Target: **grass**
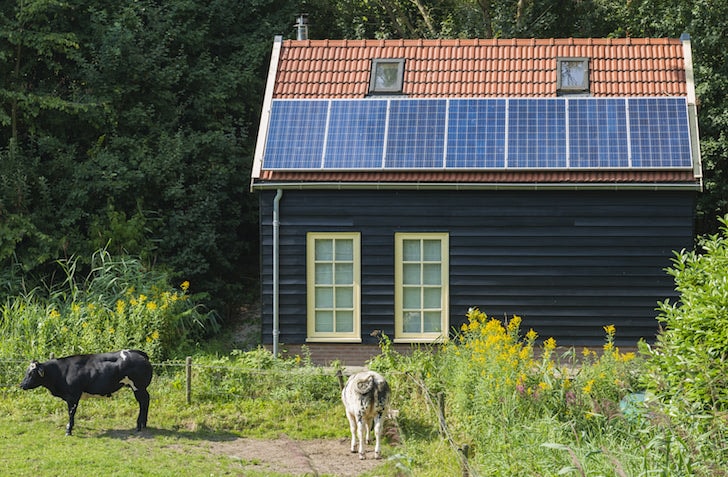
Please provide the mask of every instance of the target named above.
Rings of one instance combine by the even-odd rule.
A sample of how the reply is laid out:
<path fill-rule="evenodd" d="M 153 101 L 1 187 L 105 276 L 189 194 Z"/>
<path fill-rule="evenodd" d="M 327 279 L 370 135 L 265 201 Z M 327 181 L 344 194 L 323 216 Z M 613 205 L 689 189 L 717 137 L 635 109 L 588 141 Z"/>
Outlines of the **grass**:
<path fill-rule="evenodd" d="M 138 434 L 134 429 L 138 406 L 131 392 L 123 390 L 109 398 L 88 398 L 81 401 L 72 438 L 64 436 L 67 417 L 66 404 L 42 388 L 26 392 L 14 387 L 0 388 L 0 441 L 2 448 L 0 459 L 0 475 L 23 477 L 56 476 L 206 476 L 229 475 L 272 476 L 276 473 L 251 471 L 252 462 L 209 451 L 216 442 L 232 441 L 240 437 L 267 439 L 277 438 L 284 434 L 292 439 L 340 438 L 347 432 L 342 411 L 337 402 L 293 403 L 289 406 L 263 399 L 224 400 L 199 402 L 187 405 L 184 392 L 175 387 L 173 376 L 156 376 L 150 389 L 152 398 L 148 429 Z"/>

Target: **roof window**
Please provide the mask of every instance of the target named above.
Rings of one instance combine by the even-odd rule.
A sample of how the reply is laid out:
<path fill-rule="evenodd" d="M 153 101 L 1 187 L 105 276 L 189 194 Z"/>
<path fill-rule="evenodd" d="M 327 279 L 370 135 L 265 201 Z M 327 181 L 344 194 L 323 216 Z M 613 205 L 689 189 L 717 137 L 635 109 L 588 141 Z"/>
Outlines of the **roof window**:
<path fill-rule="evenodd" d="M 404 65 L 404 59 L 373 59 L 370 81 L 369 94 L 383 94 L 402 93 Z"/>
<path fill-rule="evenodd" d="M 575 58 L 557 58 L 557 91 L 562 94 L 588 93 L 589 89 L 589 58 Z"/>

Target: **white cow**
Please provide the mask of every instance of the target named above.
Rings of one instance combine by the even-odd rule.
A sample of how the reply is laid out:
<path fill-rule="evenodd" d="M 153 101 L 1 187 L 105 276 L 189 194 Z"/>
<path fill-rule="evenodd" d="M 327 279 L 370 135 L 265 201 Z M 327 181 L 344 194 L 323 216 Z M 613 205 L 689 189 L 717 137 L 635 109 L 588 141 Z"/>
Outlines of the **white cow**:
<path fill-rule="evenodd" d="M 373 371 L 367 371 L 353 374 L 348 380 L 342 391 L 342 399 L 350 425 L 351 436 L 351 453 L 357 452 L 356 446 L 357 436 L 359 441 L 358 453 L 360 459 L 365 459 L 364 441 L 369 442 L 369 434 L 373 427 L 376 440 L 375 449 L 375 458 L 379 459 L 381 455 L 380 441 L 382 429 L 383 415 L 388 404 L 390 396 L 390 388 L 385 379 L 379 374 Z"/>

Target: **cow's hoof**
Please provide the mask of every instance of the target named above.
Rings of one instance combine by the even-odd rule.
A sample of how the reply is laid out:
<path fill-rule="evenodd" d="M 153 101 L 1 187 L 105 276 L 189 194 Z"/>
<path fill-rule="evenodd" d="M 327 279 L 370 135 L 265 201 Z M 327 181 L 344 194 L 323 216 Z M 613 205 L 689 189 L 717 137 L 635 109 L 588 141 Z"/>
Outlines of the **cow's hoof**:
<path fill-rule="evenodd" d="M 365 460 L 366 458 L 365 454 L 359 454 L 359 459 L 361 460 Z"/>
<path fill-rule="evenodd" d="M 377 459 L 381 459 L 381 453 L 377 453 L 379 452 L 375 453 L 374 458 Z"/>

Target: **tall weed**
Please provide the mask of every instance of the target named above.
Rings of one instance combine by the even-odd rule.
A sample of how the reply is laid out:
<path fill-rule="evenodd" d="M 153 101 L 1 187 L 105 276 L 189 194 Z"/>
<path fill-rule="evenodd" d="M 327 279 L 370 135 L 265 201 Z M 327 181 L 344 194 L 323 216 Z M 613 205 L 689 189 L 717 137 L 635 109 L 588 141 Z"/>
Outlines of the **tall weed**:
<path fill-rule="evenodd" d="M 216 314 L 202 310 L 188 293 L 189 283 L 185 281 L 177 287 L 171 286 L 166 274 L 145 268 L 139 261 L 128 257 L 113 258 L 104 249 L 93 255 L 91 272 L 80 278 L 76 258 L 59 263 L 66 277 L 61 283 L 49 287 L 45 294 L 36 289 L 29 293 L 8 299 L 0 308 L 0 358 L 39 358 L 56 355 L 99 352 L 122 348 L 137 348 L 145 351 L 156 360 L 169 358 L 179 350 L 219 327 Z"/>

